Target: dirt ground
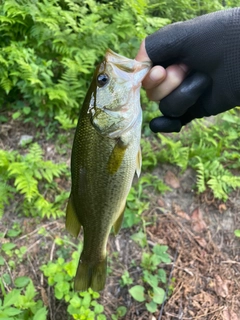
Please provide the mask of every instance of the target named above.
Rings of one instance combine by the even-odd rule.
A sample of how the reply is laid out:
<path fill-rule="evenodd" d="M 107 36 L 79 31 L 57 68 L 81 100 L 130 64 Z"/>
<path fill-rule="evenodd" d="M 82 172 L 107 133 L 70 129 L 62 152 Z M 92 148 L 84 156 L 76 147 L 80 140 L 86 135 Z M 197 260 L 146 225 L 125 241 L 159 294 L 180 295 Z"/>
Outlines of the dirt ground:
<path fill-rule="evenodd" d="M 168 245 L 173 261 L 172 265 L 160 265 L 167 271 L 170 278 L 175 280 L 173 293 L 164 305 L 163 310 L 159 310 L 154 315 L 150 315 L 144 311 L 144 305 L 133 303 L 126 292 L 116 292 L 115 298 L 123 300 L 128 307 L 128 313 L 125 319 L 175 320 L 179 319 L 230 320 L 240 320 L 240 241 L 233 234 L 234 230 L 240 226 L 240 202 L 238 192 L 234 193 L 227 203 L 219 203 L 209 199 L 210 195 L 206 193 L 201 198 L 196 196 L 191 188 L 194 184 L 195 176 L 193 170 L 187 170 L 182 176 L 178 174 L 176 168 L 165 165 L 156 169 L 161 177 L 173 187 L 173 191 L 167 192 L 162 197 L 153 195 L 151 208 L 145 215 L 155 215 L 157 223 L 147 228 L 148 240 L 150 246 L 157 243 Z M 134 244 L 127 239 L 128 235 L 123 232 L 119 236 L 118 242 L 122 244 L 120 258 L 126 261 L 126 257 L 137 257 L 137 252 L 133 249 L 128 248 Z M 108 301 L 110 295 L 113 303 L 114 299 L 107 288 L 104 292 L 105 301 Z M 131 276 L 137 271 L 129 270 Z M 109 316 L 111 311 L 110 307 Z"/>
<path fill-rule="evenodd" d="M 109 256 L 114 252 L 119 251 L 118 260 L 113 260 L 112 274 L 108 277 L 107 284 L 100 301 L 105 307 L 105 313 L 108 320 L 119 305 L 127 306 L 127 314 L 123 319 L 175 320 L 179 319 L 186 320 L 240 320 L 240 239 L 234 236 L 234 229 L 240 229 L 240 205 L 239 190 L 232 194 L 229 200 L 225 203 L 214 201 L 210 192 L 199 196 L 194 193 L 195 174 L 191 169 L 181 175 L 177 168 L 169 165 L 159 165 L 154 172 L 173 189 L 162 196 L 153 192 L 151 198 L 150 209 L 143 214 L 147 217 L 154 217 L 157 223 L 147 226 L 148 245 L 152 246 L 158 243 L 168 246 L 173 263 L 160 266 L 167 271 L 169 282 L 174 283 L 174 289 L 172 294 L 167 300 L 162 310 L 160 308 L 154 315 L 150 315 L 146 310 L 144 303 L 136 303 L 131 297 L 126 286 L 120 288 L 119 281 L 124 270 L 128 270 L 131 276 L 137 281 L 140 274 L 140 266 L 132 267 L 130 263 L 132 259 L 140 264 L 141 250 L 129 237 L 137 230 L 123 228 L 115 239 L 112 235 L 108 246 Z M 40 223 L 33 218 L 15 217 L 13 207 L 1 219 L 0 232 L 4 232 L 15 222 L 20 222 L 23 232 L 17 244 L 24 245 L 28 244 L 28 255 L 11 274 L 12 278 L 23 275 L 31 277 L 39 290 L 39 296 L 49 308 L 49 320 L 59 320 L 68 319 L 64 302 L 57 301 L 54 297 L 52 288 L 48 286 L 39 268 L 44 263 L 55 258 L 56 249 L 53 243 L 55 236 L 65 234 L 64 219 L 53 221 L 45 220 Z M 42 238 L 37 232 L 41 226 L 45 226 L 52 236 L 49 240 Z M 2 137 L 1 148 L 6 140 L 6 134 Z M 51 146 L 44 145 L 45 150 Z"/>

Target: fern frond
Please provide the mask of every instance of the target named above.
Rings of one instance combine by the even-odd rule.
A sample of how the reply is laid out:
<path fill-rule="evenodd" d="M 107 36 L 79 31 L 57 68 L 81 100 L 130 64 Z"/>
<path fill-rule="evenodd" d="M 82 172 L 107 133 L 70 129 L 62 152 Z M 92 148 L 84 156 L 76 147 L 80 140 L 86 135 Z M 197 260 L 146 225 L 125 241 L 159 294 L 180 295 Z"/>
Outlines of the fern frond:
<path fill-rule="evenodd" d="M 0 219 L 3 216 L 4 212 L 4 207 L 9 204 L 9 200 L 12 198 L 13 198 L 14 188 L 13 188 L 4 181 L 0 181 L 0 196 L 1 194 L 0 201 Z"/>
<path fill-rule="evenodd" d="M 197 173 L 197 186 L 198 190 L 200 193 L 205 191 L 206 190 L 205 179 L 205 171 L 204 166 L 201 160 L 201 158 L 197 157 L 196 157 L 199 162 L 195 165 L 195 166 Z"/>
<path fill-rule="evenodd" d="M 14 185 L 15 185 L 17 190 L 22 194 L 24 194 L 25 198 L 30 202 L 38 193 L 38 187 L 37 189 L 38 184 L 37 180 L 35 180 L 30 172 L 25 171 L 25 172 L 15 178 L 15 180 Z"/>

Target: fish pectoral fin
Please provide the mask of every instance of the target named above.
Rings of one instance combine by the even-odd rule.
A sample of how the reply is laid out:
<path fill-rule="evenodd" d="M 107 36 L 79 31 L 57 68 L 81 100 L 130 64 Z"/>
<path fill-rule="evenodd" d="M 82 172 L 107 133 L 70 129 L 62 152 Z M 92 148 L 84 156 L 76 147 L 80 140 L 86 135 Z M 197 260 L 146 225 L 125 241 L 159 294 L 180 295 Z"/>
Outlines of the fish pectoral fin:
<path fill-rule="evenodd" d="M 103 290 L 105 285 L 107 272 L 107 257 L 105 257 L 105 259 L 93 265 L 91 265 L 87 262 L 82 262 L 80 259 L 74 282 L 74 290 L 77 291 L 85 291 L 89 289 L 87 288 L 90 288 L 95 291 L 99 291 Z"/>
<path fill-rule="evenodd" d="M 140 146 L 137 154 L 136 163 L 136 173 L 138 177 L 140 176 L 142 163 L 142 157 L 141 148 Z"/>
<path fill-rule="evenodd" d="M 117 235 L 121 227 L 124 215 L 125 207 L 126 203 L 124 202 L 121 207 L 120 214 L 114 224 L 113 227 L 114 234 Z"/>
<path fill-rule="evenodd" d="M 110 156 L 107 164 L 108 172 L 111 174 L 115 174 L 118 170 L 121 165 L 122 161 L 123 161 L 124 155 L 128 145 L 124 143 L 123 142 L 123 141 L 119 139 L 114 147 Z"/>
<path fill-rule="evenodd" d="M 73 203 L 72 199 L 72 195 L 70 193 L 70 195 L 67 206 L 66 213 L 66 228 L 70 234 L 76 237 L 78 236 L 81 228 L 81 225 L 77 217 L 77 216 Z"/>

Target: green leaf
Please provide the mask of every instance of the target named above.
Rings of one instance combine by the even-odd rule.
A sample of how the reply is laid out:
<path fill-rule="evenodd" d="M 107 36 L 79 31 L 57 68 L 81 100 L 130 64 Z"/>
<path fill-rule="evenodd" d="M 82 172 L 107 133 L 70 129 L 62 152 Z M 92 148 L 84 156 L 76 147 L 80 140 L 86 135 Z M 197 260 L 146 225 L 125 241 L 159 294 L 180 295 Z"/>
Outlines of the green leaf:
<path fill-rule="evenodd" d="M 119 317 L 121 317 L 125 316 L 127 312 L 127 308 L 123 306 L 121 306 L 117 308 L 117 313 Z"/>
<path fill-rule="evenodd" d="M 75 294 L 71 300 L 70 299 L 70 303 L 74 308 L 78 308 L 82 305 L 81 304 L 82 299 Z"/>
<path fill-rule="evenodd" d="M 164 300 L 165 292 L 162 288 L 158 288 L 154 287 L 153 290 L 153 294 L 152 298 L 154 302 L 158 304 L 162 304 Z"/>
<path fill-rule="evenodd" d="M 18 111 L 12 114 L 13 121 L 14 120 L 15 120 L 21 116 L 21 112 L 19 111 Z"/>
<path fill-rule="evenodd" d="M 21 232 L 21 230 L 17 230 L 11 229 L 7 232 L 7 236 L 10 237 L 14 237 L 18 236 Z"/>
<path fill-rule="evenodd" d="M 16 287 L 20 288 L 24 287 L 29 283 L 30 279 L 29 277 L 23 276 L 21 277 L 19 277 L 15 279 L 14 283 Z"/>
<path fill-rule="evenodd" d="M 86 309 L 89 308 L 91 301 L 91 294 L 88 292 L 86 292 L 83 297 L 82 304 Z"/>
<path fill-rule="evenodd" d="M 144 292 L 144 287 L 139 285 L 137 285 L 133 287 L 129 290 L 129 292 L 135 300 L 141 302 L 145 301 Z"/>
<path fill-rule="evenodd" d="M 13 290 L 8 293 L 4 298 L 4 302 L 3 304 L 4 308 L 5 308 L 11 305 L 15 305 L 14 304 L 18 299 L 20 295 L 20 290 L 13 289 Z"/>
<path fill-rule="evenodd" d="M 158 285 L 158 279 L 157 275 L 153 275 L 151 274 L 146 270 L 145 269 L 143 273 L 144 275 L 144 281 L 148 283 L 151 287 L 157 287 Z"/>
<path fill-rule="evenodd" d="M 24 114 L 27 115 L 31 112 L 31 108 L 26 106 L 24 108 L 23 106 L 23 110 L 22 108 Z"/>
<path fill-rule="evenodd" d="M 30 282 L 27 287 L 26 289 L 25 296 L 27 300 L 28 302 L 29 300 L 29 302 L 33 300 L 34 296 L 36 295 L 36 291 L 34 286 L 31 280 L 30 281 Z"/>
<path fill-rule="evenodd" d="M 97 314 L 102 313 L 104 311 L 104 307 L 100 304 L 96 304 L 94 308 L 94 312 Z"/>
<path fill-rule="evenodd" d="M 166 253 L 166 252 L 168 248 L 168 246 L 158 245 L 158 244 L 154 246 L 153 251 L 156 255 L 160 257 L 162 262 L 169 263 L 171 262 L 171 260 L 168 253 Z"/>
<path fill-rule="evenodd" d="M 139 232 L 132 235 L 131 238 L 132 239 L 136 242 L 143 248 L 147 245 L 147 243 L 146 234 L 141 231 L 139 231 Z"/>
<path fill-rule="evenodd" d="M 156 312 L 157 308 L 157 304 L 153 301 L 149 302 L 151 303 L 147 303 L 145 304 L 148 311 L 152 313 Z"/>
<path fill-rule="evenodd" d="M 159 280 L 163 283 L 166 283 L 167 281 L 166 273 L 164 269 L 159 269 L 157 273 L 158 275 Z"/>
<path fill-rule="evenodd" d="M 0 265 L 4 265 L 4 260 L 2 256 L 0 256 Z"/>
<path fill-rule="evenodd" d="M 23 312 L 23 311 L 16 308 L 10 307 L 9 308 L 5 308 L 4 311 L 5 314 L 6 312 L 6 315 L 10 316 L 14 316 L 19 314 Z"/>
<path fill-rule="evenodd" d="M 9 242 L 10 243 L 6 243 L 2 244 L 1 249 L 5 252 L 10 251 L 17 246 L 13 243 Z"/>
<path fill-rule="evenodd" d="M 42 308 L 38 310 L 35 314 L 33 318 L 33 320 L 46 320 L 47 318 L 47 311 L 46 307 L 42 307 Z"/>
<path fill-rule="evenodd" d="M 236 237 L 240 237 L 240 230 L 235 230 L 234 233 Z"/>

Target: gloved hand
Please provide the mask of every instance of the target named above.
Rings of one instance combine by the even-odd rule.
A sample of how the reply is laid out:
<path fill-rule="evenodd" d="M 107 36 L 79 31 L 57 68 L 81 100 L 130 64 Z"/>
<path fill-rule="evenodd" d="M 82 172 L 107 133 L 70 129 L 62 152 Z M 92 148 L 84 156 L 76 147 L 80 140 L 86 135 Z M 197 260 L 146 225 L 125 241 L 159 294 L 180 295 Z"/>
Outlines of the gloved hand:
<path fill-rule="evenodd" d="M 235 8 L 204 15 L 188 21 L 175 23 L 165 27 L 156 32 L 145 39 L 145 45 L 147 53 L 154 65 L 160 65 L 166 68 L 171 65 L 182 63 L 188 66 L 190 71 L 188 75 L 176 89 L 160 101 L 160 109 L 164 116 L 153 119 L 150 123 L 150 127 L 153 132 L 176 132 L 180 131 L 182 126 L 194 119 L 217 114 L 232 108 L 240 104 L 240 8 Z"/>

